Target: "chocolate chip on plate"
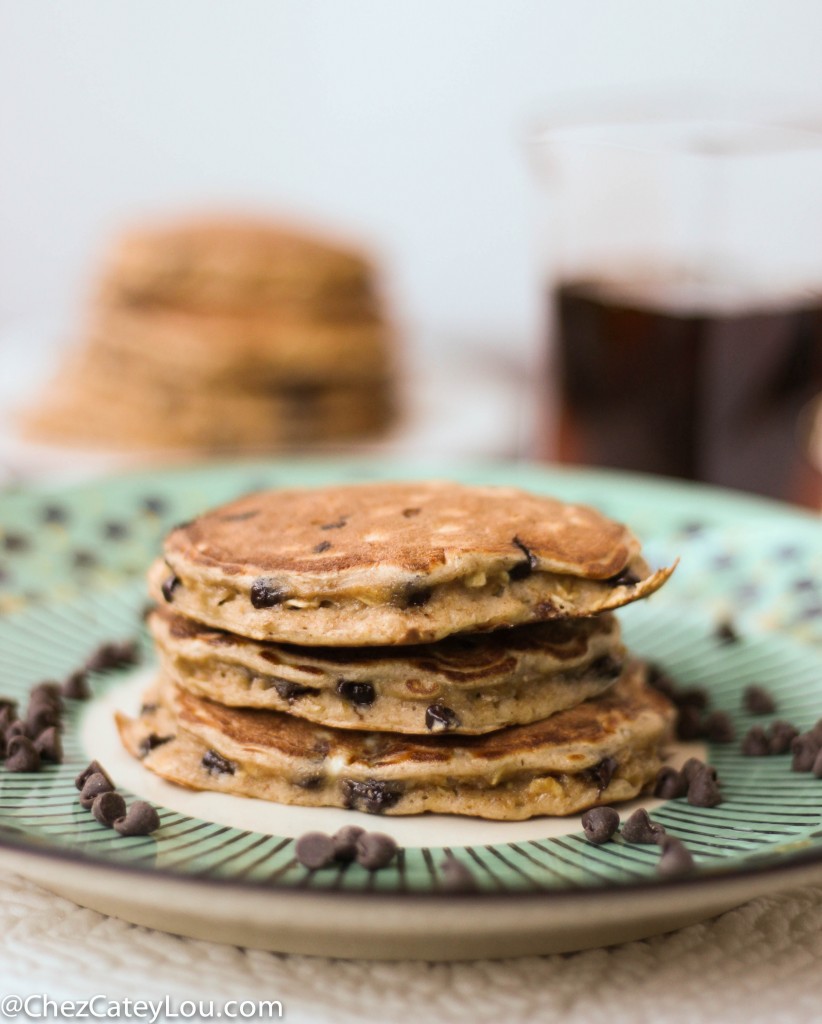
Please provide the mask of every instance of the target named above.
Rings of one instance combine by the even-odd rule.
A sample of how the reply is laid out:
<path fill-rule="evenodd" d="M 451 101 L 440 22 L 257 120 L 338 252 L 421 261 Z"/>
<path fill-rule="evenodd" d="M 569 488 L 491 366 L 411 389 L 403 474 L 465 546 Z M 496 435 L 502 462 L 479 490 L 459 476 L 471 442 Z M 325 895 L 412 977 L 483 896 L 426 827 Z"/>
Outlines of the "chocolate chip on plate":
<path fill-rule="evenodd" d="M 713 807 L 719 805 L 722 801 L 721 793 L 715 775 L 709 766 L 704 766 L 702 770 L 694 774 L 689 782 L 687 796 L 688 803 L 697 807 Z"/>
<path fill-rule="evenodd" d="M 647 810 L 643 808 L 637 808 L 622 825 L 621 834 L 626 842 L 634 844 L 652 844 L 660 842 L 661 837 L 665 834 L 665 829 L 660 823 L 654 822 L 650 819 Z"/>
<path fill-rule="evenodd" d="M 712 766 L 707 764 L 698 758 L 692 757 L 685 761 L 681 770 L 681 775 L 688 784 L 699 774 L 707 769 L 711 774 L 714 779 L 716 779 L 716 769 Z"/>
<path fill-rule="evenodd" d="M 37 772 L 41 766 L 40 756 L 31 740 L 25 736 L 13 736 L 8 742 L 5 766 L 9 772 Z"/>
<path fill-rule="evenodd" d="M 657 774 L 654 790 L 654 795 L 664 799 L 674 799 L 683 796 L 687 793 L 688 783 L 681 772 L 670 766 L 663 766 Z"/>
<path fill-rule="evenodd" d="M 114 787 L 109 777 L 101 772 L 91 774 L 87 777 L 80 793 L 80 803 L 84 808 L 90 809 L 96 797 L 102 793 L 114 791 Z"/>
<path fill-rule="evenodd" d="M 736 730 L 730 715 L 725 711 L 717 710 L 708 714 L 702 724 L 703 734 L 709 741 L 720 744 L 732 743 L 736 736 Z"/>
<path fill-rule="evenodd" d="M 112 789 L 114 788 L 113 782 L 101 764 L 96 760 L 92 760 L 89 765 L 78 774 L 74 781 L 75 786 L 78 790 L 82 791 L 87 781 L 92 775 L 99 774 L 107 781 Z"/>
<path fill-rule="evenodd" d="M 95 819 L 101 824 L 107 827 L 113 827 L 115 821 L 126 814 L 126 804 L 123 796 L 115 791 L 106 791 L 98 794 L 93 800 L 91 806 L 91 811 Z"/>
<path fill-rule="evenodd" d="M 752 726 L 744 736 L 741 747 L 741 752 L 743 756 L 756 757 L 767 756 L 771 754 L 771 743 L 762 726 Z"/>
<path fill-rule="evenodd" d="M 351 825 L 343 827 L 332 836 L 333 851 L 336 861 L 349 862 L 356 858 L 357 850 L 357 840 L 365 833 L 365 829 L 358 826 Z"/>
<path fill-rule="evenodd" d="M 105 642 L 92 653 L 86 664 L 88 671 L 103 672 L 130 666 L 136 664 L 139 659 L 139 646 L 135 640 Z"/>
<path fill-rule="evenodd" d="M 812 771 L 817 755 L 822 747 L 822 742 L 811 730 L 797 735 L 791 743 L 791 750 L 793 757 L 791 768 L 797 772 L 808 772 Z"/>
<path fill-rule="evenodd" d="M 35 748 L 42 760 L 58 764 L 62 763 L 63 757 L 63 753 L 62 742 L 59 728 L 55 726 L 51 726 L 39 734 L 34 741 Z"/>
<path fill-rule="evenodd" d="M 458 728 L 460 724 L 460 720 L 457 714 L 451 709 L 441 703 L 433 703 L 426 709 L 425 718 L 426 728 L 430 731 L 436 733 L 440 733 L 452 731 Z"/>
<path fill-rule="evenodd" d="M 388 865 L 393 859 L 398 849 L 396 841 L 390 836 L 379 832 L 365 832 L 356 840 L 356 862 L 368 870 L 378 870 Z"/>
<path fill-rule="evenodd" d="M 725 644 L 733 644 L 740 642 L 740 637 L 731 620 L 725 620 L 717 624 L 714 635 L 717 640 Z"/>
<path fill-rule="evenodd" d="M 618 812 L 613 808 L 608 806 L 591 808 L 582 815 L 581 822 L 584 833 L 589 842 L 599 845 L 609 841 L 618 829 L 620 820 Z"/>
<path fill-rule="evenodd" d="M 439 865 L 440 874 L 443 889 L 453 892 L 471 892 L 476 891 L 478 887 L 477 882 L 473 874 L 467 866 L 449 853 Z"/>
<path fill-rule="evenodd" d="M 295 855 L 300 864 L 312 870 L 320 869 L 332 863 L 335 858 L 333 837 L 321 832 L 313 831 L 301 835 L 295 842 Z"/>
<path fill-rule="evenodd" d="M 701 709 L 693 705 L 686 705 L 679 708 L 676 725 L 676 732 L 678 739 L 687 742 L 703 737 L 703 715 Z"/>
<path fill-rule="evenodd" d="M 82 669 L 73 672 L 67 677 L 61 689 L 62 695 L 68 699 L 75 700 L 88 700 L 91 696 L 91 690 L 89 686 L 87 673 Z"/>
<path fill-rule="evenodd" d="M 683 842 L 676 837 L 666 834 L 660 839 L 661 855 L 657 867 L 657 874 L 666 877 L 674 877 L 690 873 L 695 867 L 693 857 Z"/>
<path fill-rule="evenodd" d="M 768 738 L 770 753 L 774 755 L 779 755 L 789 752 L 792 741 L 799 735 L 799 731 L 795 726 L 788 722 L 783 720 L 776 720 L 770 724 L 768 732 Z"/>
<path fill-rule="evenodd" d="M 776 710 L 776 703 L 770 692 L 763 687 L 758 685 L 751 685 L 745 688 L 743 696 L 743 706 L 749 713 L 758 716 L 773 714 Z"/>
<path fill-rule="evenodd" d="M 113 827 L 121 836 L 142 836 L 149 835 L 160 827 L 159 815 L 154 807 L 146 801 L 139 800 L 133 802 L 128 808 L 124 816 L 116 819 L 113 823 Z"/>

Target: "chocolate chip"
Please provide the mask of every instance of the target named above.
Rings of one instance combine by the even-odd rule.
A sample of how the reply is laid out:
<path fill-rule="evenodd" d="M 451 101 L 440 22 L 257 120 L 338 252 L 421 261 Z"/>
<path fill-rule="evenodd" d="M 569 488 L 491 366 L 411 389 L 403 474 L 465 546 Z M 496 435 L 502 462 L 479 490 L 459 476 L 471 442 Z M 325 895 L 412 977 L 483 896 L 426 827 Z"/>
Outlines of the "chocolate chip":
<path fill-rule="evenodd" d="M 681 774 L 686 783 L 690 784 L 695 777 L 704 771 L 708 771 L 715 781 L 717 777 L 716 769 L 712 766 L 707 764 L 698 758 L 692 757 L 685 761 L 681 770 Z"/>
<path fill-rule="evenodd" d="M 396 841 L 390 836 L 377 832 L 365 832 L 356 840 L 356 860 L 358 864 L 369 870 L 378 870 L 388 865 L 394 857 L 398 849 Z"/>
<path fill-rule="evenodd" d="M 699 708 L 692 705 L 687 705 L 679 709 L 677 717 L 676 730 L 677 737 L 683 741 L 688 742 L 702 737 L 702 713 Z"/>
<path fill-rule="evenodd" d="M 88 776 L 85 781 L 81 790 L 80 797 L 80 804 L 87 809 L 91 808 L 95 798 L 100 794 L 114 791 L 114 787 L 110 778 L 105 774 L 101 772 L 97 772 Z"/>
<path fill-rule="evenodd" d="M 91 776 L 97 774 L 101 775 L 109 784 L 110 788 L 114 788 L 112 781 L 108 774 L 102 766 L 97 760 L 93 760 L 90 764 L 77 775 L 74 781 L 75 786 L 78 790 L 82 791 L 86 783 Z"/>
<path fill-rule="evenodd" d="M 201 760 L 202 766 L 212 775 L 228 774 L 234 775 L 237 767 L 235 763 L 227 759 L 213 750 L 208 750 L 203 756 Z"/>
<path fill-rule="evenodd" d="M 106 791 L 98 794 L 93 800 L 91 806 L 92 815 L 101 824 L 107 827 L 113 827 L 114 822 L 126 814 L 126 804 L 123 796 L 115 791 Z"/>
<path fill-rule="evenodd" d="M 590 664 L 590 672 L 599 677 L 605 679 L 617 679 L 622 673 L 624 665 L 623 661 L 611 655 L 603 655 Z"/>
<path fill-rule="evenodd" d="M 710 766 L 705 766 L 692 777 L 689 783 L 687 795 L 688 804 L 698 807 L 713 807 L 718 805 L 723 801 L 718 784 Z"/>
<path fill-rule="evenodd" d="M 353 681 L 339 680 L 336 685 L 336 692 L 340 697 L 354 705 L 359 706 L 365 706 L 372 705 L 376 698 L 374 686 L 370 683 Z"/>
<path fill-rule="evenodd" d="M 328 541 L 323 541 L 315 545 L 312 549 L 314 553 L 322 553 L 330 549 L 333 545 Z"/>
<path fill-rule="evenodd" d="M 724 711 L 713 711 L 704 720 L 702 726 L 704 736 L 711 742 L 723 744 L 732 742 L 736 736 L 736 730 L 730 715 Z"/>
<path fill-rule="evenodd" d="M 21 736 L 29 738 L 29 732 L 26 723 L 19 719 L 15 719 L 11 724 L 6 727 L 5 734 L 5 738 L 8 744 L 13 738 Z"/>
<path fill-rule="evenodd" d="M 789 751 L 793 740 L 799 735 L 799 730 L 789 722 L 781 720 L 777 720 L 770 724 L 768 737 L 770 753 L 774 755 L 780 755 Z"/>
<path fill-rule="evenodd" d="M 97 672 L 105 672 L 135 665 L 139 660 L 139 645 L 135 640 L 104 643 L 92 653 L 85 666 L 87 670 Z"/>
<path fill-rule="evenodd" d="M 582 815 L 581 822 L 586 838 L 592 843 L 599 845 L 609 841 L 618 829 L 620 821 L 618 812 L 613 807 L 596 807 L 587 811 Z"/>
<path fill-rule="evenodd" d="M 801 734 L 794 738 L 791 744 L 791 752 L 793 753 L 792 770 L 798 772 L 808 772 L 812 771 L 818 753 L 822 746 L 819 738 L 809 731 Z"/>
<path fill-rule="evenodd" d="M 636 844 L 651 844 L 660 842 L 661 838 L 665 833 L 664 827 L 659 823 L 651 821 L 645 808 L 637 808 L 622 825 L 621 833 L 624 840 L 629 843 Z"/>
<path fill-rule="evenodd" d="M 85 670 L 77 670 L 69 675 L 63 684 L 61 691 L 62 695 L 68 699 L 75 700 L 86 700 L 90 698 L 92 694 L 88 682 L 88 678 Z"/>
<path fill-rule="evenodd" d="M 402 511 L 402 515 L 406 518 L 411 518 L 416 516 L 421 513 L 421 508 L 416 507 L 414 508 L 407 508 Z"/>
<path fill-rule="evenodd" d="M 161 592 L 166 602 L 171 603 L 173 600 L 174 592 L 181 583 L 180 579 L 174 574 L 172 574 L 165 579 L 161 586 Z"/>
<path fill-rule="evenodd" d="M 118 521 L 109 521 L 104 524 L 103 529 L 104 535 L 107 539 L 114 540 L 121 540 L 128 536 L 129 531 L 128 527 L 125 523 Z"/>
<path fill-rule="evenodd" d="M 675 704 L 680 708 L 689 707 L 693 707 L 704 711 L 708 706 L 710 702 L 709 696 L 706 690 L 700 687 L 692 687 L 684 690 L 677 690 L 673 698 Z"/>
<path fill-rule="evenodd" d="M 425 714 L 425 723 L 426 727 L 430 732 L 437 733 L 451 732 L 459 728 L 461 721 L 458 715 L 451 709 L 441 703 L 434 703 L 427 707 Z"/>
<path fill-rule="evenodd" d="M 140 741 L 138 748 L 138 756 L 143 759 L 153 750 L 173 740 L 174 735 L 161 735 L 151 732 Z"/>
<path fill-rule="evenodd" d="M 307 868 L 314 870 L 326 867 L 334 861 L 334 843 L 332 837 L 322 832 L 314 831 L 303 834 L 295 842 L 295 855 L 300 864 Z"/>
<path fill-rule="evenodd" d="M 167 504 L 164 498 L 153 496 L 147 496 L 141 500 L 140 507 L 143 512 L 153 515 L 162 515 L 167 509 Z"/>
<path fill-rule="evenodd" d="M 656 777 L 654 795 L 664 799 L 675 799 L 685 795 L 688 789 L 688 782 L 680 772 L 670 766 L 663 766 L 659 771 Z"/>
<path fill-rule="evenodd" d="M 60 712 L 52 704 L 36 703 L 28 708 L 26 721 L 27 733 L 30 737 L 36 737 L 47 728 L 58 725 L 60 721 Z"/>
<path fill-rule="evenodd" d="M 319 692 L 316 688 L 308 687 L 289 680 L 272 678 L 269 685 L 274 688 L 281 699 L 292 702 L 304 696 L 315 694 Z"/>
<path fill-rule="evenodd" d="M 432 596 L 432 589 L 416 584 L 405 584 L 393 597 L 391 603 L 396 607 L 403 609 L 421 607 L 427 604 L 430 600 Z"/>
<path fill-rule="evenodd" d="M 742 740 L 741 751 L 742 756 L 757 757 L 766 756 L 771 754 L 771 746 L 770 741 L 763 727 L 759 726 L 753 726 L 748 731 Z"/>
<path fill-rule="evenodd" d="M 340 516 L 338 520 L 321 525 L 320 529 L 324 531 L 343 528 L 347 523 L 347 516 Z"/>
<path fill-rule="evenodd" d="M 455 858 L 452 854 L 448 854 L 439 866 L 443 888 L 449 891 L 458 892 L 469 892 L 476 891 L 478 887 L 474 875 L 466 865 Z"/>
<path fill-rule="evenodd" d="M 717 624 L 714 634 L 715 638 L 720 642 L 724 644 L 732 644 L 740 642 L 740 637 L 730 620 L 726 620 Z"/>
<path fill-rule="evenodd" d="M 399 783 L 370 779 L 365 780 L 341 779 L 341 788 L 346 808 L 359 810 L 367 813 L 378 814 L 395 806 L 402 796 L 402 788 Z"/>
<path fill-rule="evenodd" d="M 350 825 L 342 827 L 332 837 L 334 859 L 343 862 L 349 862 L 355 860 L 357 853 L 357 840 L 365 833 L 364 829 L 358 826 Z"/>
<path fill-rule="evenodd" d="M 758 716 L 771 714 L 776 711 L 776 704 L 771 694 L 763 687 L 756 685 L 751 685 L 745 689 L 743 697 L 743 703 L 745 710 L 754 715 Z"/>
<path fill-rule="evenodd" d="M 251 585 L 250 598 L 252 606 L 257 609 L 261 609 L 273 607 L 282 603 L 289 597 L 286 590 L 272 578 L 260 577 Z"/>
<path fill-rule="evenodd" d="M 695 867 L 694 861 L 690 852 L 682 841 L 676 837 L 665 834 L 660 840 L 661 854 L 657 867 L 657 874 L 666 877 L 674 877 L 690 873 Z"/>
<path fill-rule="evenodd" d="M 97 565 L 98 558 L 93 552 L 83 549 L 79 549 L 74 552 L 72 556 L 72 563 L 75 568 L 80 569 L 90 569 Z"/>
<path fill-rule="evenodd" d="M 615 575 L 607 579 L 606 583 L 613 587 L 626 586 L 633 586 L 640 582 L 640 577 L 630 568 L 627 567 Z"/>
<path fill-rule="evenodd" d="M 42 518 L 45 523 L 52 524 L 64 524 L 68 519 L 68 510 L 63 506 L 55 504 L 48 504 L 43 506 L 42 513 Z"/>
<path fill-rule="evenodd" d="M 655 663 L 649 663 L 647 666 L 647 682 L 655 689 L 674 701 L 674 696 L 678 691 L 677 685 L 671 676 L 659 665 Z"/>
<path fill-rule="evenodd" d="M 63 757 L 63 751 L 61 737 L 59 729 L 55 726 L 51 726 L 40 733 L 34 741 L 34 745 L 41 759 L 47 761 L 58 764 L 62 763 Z"/>
<path fill-rule="evenodd" d="M 298 776 L 294 781 L 294 785 L 304 790 L 312 791 L 321 788 L 325 782 L 325 775 L 315 773 L 313 774 L 307 774 Z"/>
<path fill-rule="evenodd" d="M 41 768 L 40 756 L 31 740 L 27 737 L 18 735 L 13 737 L 8 741 L 5 765 L 6 769 L 11 772 L 36 772 Z"/>
<path fill-rule="evenodd" d="M 820 749 L 814 761 L 812 768 L 812 772 L 815 778 L 822 778 L 822 749 Z"/>
<path fill-rule="evenodd" d="M 158 813 L 152 805 L 145 801 L 138 800 L 133 802 L 128 809 L 124 817 L 117 818 L 113 823 L 114 829 L 123 836 L 143 836 L 148 835 L 160 828 L 160 821 Z"/>
<path fill-rule="evenodd" d="M 510 580 L 516 581 L 527 578 L 538 568 L 538 559 L 530 549 L 516 536 L 512 540 L 513 544 L 520 549 L 525 556 L 525 561 L 514 565 L 508 572 Z"/>
<path fill-rule="evenodd" d="M 11 552 L 21 552 L 27 550 L 30 545 L 29 539 L 23 534 L 15 532 L 7 532 L 3 538 L 3 546 L 6 551 Z"/>
<path fill-rule="evenodd" d="M 48 680 L 37 684 L 30 690 L 29 697 L 30 702 L 33 700 L 46 700 L 59 707 L 61 702 L 60 699 L 60 684 L 54 681 Z"/>

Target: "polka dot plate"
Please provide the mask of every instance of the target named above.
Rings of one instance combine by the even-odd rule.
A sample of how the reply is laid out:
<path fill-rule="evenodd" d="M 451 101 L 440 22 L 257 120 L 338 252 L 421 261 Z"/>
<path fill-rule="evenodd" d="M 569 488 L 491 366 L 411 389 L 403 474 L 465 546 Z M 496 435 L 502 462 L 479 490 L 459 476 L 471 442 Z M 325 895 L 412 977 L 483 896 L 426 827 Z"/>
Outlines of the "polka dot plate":
<path fill-rule="evenodd" d="M 0 771 L 0 863 L 88 906 L 155 928 L 242 945 L 341 956 L 459 958 L 568 950 L 644 936 L 706 917 L 760 894 L 822 879 L 822 780 L 791 770 L 791 754 L 745 758 L 740 739 L 750 727 L 780 717 L 805 730 L 822 716 L 822 524 L 817 517 L 775 503 L 709 488 L 605 472 L 558 470 L 526 465 L 443 466 L 308 462 L 237 463 L 121 476 L 58 490 L 25 487 L 0 494 L 0 695 L 21 699 L 40 680 L 66 678 L 103 641 L 138 638 L 142 657 L 137 667 L 92 674 L 92 699 L 66 702 L 63 762 L 35 773 Z M 254 800 L 183 790 L 152 776 L 122 752 L 112 723 L 115 710 L 134 711 L 154 665 L 141 619 L 147 601 L 143 576 L 169 527 L 214 504 L 262 487 L 316 485 L 337 480 L 434 477 L 516 485 L 592 505 L 633 527 L 653 563 L 681 562 L 662 592 L 619 613 L 629 647 L 660 664 L 682 685 L 706 687 L 713 709 L 729 712 L 737 733 L 730 744 L 676 744 L 672 764 L 697 755 L 717 766 L 724 800 L 718 808 L 695 808 L 684 799 L 644 799 L 620 809 L 623 816 L 639 805 L 689 846 L 697 866 L 688 877 L 665 879 L 658 875 L 659 848 L 616 841 L 595 847 L 585 839 L 578 817 L 507 823 L 438 815 L 381 819 L 347 810 L 285 807 Z M 294 838 L 307 830 L 334 831 L 347 822 L 393 834 L 402 849 L 392 865 L 372 873 L 353 863 L 308 871 L 294 857 Z M 123 837 L 99 824 L 79 804 L 73 777 L 93 757 L 103 762 L 127 800 L 139 797 L 157 806 L 162 827 L 149 837 Z M 755 682 L 772 692 L 778 708 L 771 717 L 753 717 L 743 706 L 742 693 Z M 731 640 L 717 627 L 732 622 Z"/>

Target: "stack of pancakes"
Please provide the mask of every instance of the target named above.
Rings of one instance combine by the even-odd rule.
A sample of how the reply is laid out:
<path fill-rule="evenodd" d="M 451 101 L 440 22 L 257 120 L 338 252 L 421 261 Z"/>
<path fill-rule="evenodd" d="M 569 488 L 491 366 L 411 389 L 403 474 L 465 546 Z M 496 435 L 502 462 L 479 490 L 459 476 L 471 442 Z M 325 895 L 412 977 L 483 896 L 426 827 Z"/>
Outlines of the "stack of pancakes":
<path fill-rule="evenodd" d="M 40 439 L 130 448 L 254 449 L 331 442 L 380 434 L 391 420 L 393 391 L 390 334 L 378 297 L 373 267 L 360 253 L 265 222 L 209 219 L 144 227 L 124 235 L 109 255 L 83 340 L 25 423 L 29 434 Z"/>
<path fill-rule="evenodd" d="M 156 606 L 149 619 L 162 667 L 137 719 L 118 718 L 123 743 L 153 771 L 179 784 L 297 804 L 347 807 L 378 814 L 459 813 L 501 819 L 572 813 L 596 804 L 631 799 L 652 783 L 660 766 L 661 749 L 670 737 L 675 710 L 647 681 L 645 667 L 624 649 L 613 609 L 651 593 L 664 583 L 672 569 L 649 570 L 632 533 L 591 509 L 508 488 L 422 482 L 367 484 L 255 493 L 173 529 L 148 577 Z"/>

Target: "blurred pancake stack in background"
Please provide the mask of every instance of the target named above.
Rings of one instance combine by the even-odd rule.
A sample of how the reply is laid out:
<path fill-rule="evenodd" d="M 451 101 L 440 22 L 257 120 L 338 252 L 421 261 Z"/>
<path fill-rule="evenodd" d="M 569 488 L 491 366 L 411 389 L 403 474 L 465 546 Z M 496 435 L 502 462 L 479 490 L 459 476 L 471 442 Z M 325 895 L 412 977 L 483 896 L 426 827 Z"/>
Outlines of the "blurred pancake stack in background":
<path fill-rule="evenodd" d="M 123 235 L 107 256 L 82 342 L 72 350 L 47 390 L 25 416 L 24 429 L 33 440 L 129 450 L 164 449 L 220 451 L 290 449 L 380 437 L 391 423 L 395 397 L 392 335 L 378 291 L 374 268 L 364 254 L 293 229 L 256 219 L 202 218 L 139 227 Z"/>

